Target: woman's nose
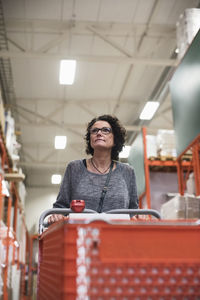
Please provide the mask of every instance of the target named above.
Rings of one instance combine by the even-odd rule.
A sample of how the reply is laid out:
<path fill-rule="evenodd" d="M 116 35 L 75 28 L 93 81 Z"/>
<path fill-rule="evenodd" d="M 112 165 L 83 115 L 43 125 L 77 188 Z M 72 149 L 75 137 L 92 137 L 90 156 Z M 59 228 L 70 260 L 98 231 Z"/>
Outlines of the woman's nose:
<path fill-rule="evenodd" d="M 100 129 L 97 133 L 97 136 L 100 136 L 98 135 L 102 136 L 102 131 Z"/>

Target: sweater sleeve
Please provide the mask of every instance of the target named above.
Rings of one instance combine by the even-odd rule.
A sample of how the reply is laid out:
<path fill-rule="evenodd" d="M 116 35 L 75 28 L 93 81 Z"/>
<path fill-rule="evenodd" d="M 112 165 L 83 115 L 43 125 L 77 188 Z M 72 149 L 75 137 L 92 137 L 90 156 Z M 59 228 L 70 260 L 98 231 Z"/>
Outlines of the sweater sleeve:
<path fill-rule="evenodd" d="M 134 170 L 132 166 L 127 166 L 126 173 L 126 178 L 129 194 L 130 200 L 129 205 L 129 209 L 137 209 L 139 205 L 138 197 L 137 192 L 136 178 Z"/>
<path fill-rule="evenodd" d="M 71 165 L 69 164 L 66 169 L 62 182 L 60 188 L 56 201 L 53 205 L 53 208 L 68 208 L 70 207 L 71 193 L 71 179 L 70 181 L 71 175 Z"/>

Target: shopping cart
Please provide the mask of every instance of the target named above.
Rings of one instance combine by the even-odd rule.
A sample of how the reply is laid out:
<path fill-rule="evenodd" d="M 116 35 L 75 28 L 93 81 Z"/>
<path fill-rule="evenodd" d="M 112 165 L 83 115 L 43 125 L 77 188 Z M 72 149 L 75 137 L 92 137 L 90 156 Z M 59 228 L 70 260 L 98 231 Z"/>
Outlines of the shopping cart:
<path fill-rule="evenodd" d="M 200 220 L 180 220 L 174 221 L 160 220 L 159 212 L 152 210 L 115 210 L 100 214 L 86 209 L 81 214 L 74 214 L 71 209 L 52 209 L 44 212 L 41 216 L 39 224 L 39 253 L 38 276 L 38 300 L 69 300 L 73 299 L 80 300 L 129 300 L 200 300 Z M 67 215 L 66 219 L 55 223 L 45 229 L 45 218 L 52 213 L 61 213 Z M 147 219 L 131 218 L 138 214 L 155 216 Z"/>

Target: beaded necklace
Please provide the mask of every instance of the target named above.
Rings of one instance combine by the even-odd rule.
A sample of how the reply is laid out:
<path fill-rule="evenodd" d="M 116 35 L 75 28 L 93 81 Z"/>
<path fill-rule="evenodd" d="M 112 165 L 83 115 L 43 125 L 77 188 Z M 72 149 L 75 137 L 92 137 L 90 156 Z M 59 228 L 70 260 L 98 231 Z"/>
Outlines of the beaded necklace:
<path fill-rule="evenodd" d="M 107 172 L 111 165 L 111 164 L 109 165 L 107 169 L 103 171 L 103 172 L 98 169 L 93 161 L 92 157 L 91 160 L 92 165 L 99 173 L 104 174 Z M 110 162 L 112 163 L 112 161 Z"/>

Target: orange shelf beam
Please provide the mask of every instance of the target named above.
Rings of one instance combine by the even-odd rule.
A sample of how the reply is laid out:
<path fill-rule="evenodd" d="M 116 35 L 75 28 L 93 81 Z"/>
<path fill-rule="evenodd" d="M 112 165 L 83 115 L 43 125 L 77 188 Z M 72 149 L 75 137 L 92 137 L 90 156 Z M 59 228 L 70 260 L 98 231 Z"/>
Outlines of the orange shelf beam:
<path fill-rule="evenodd" d="M 150 181 L 149 168 L 147 156 L 147 152 L 146 137 L 146 128 L 142 128 L 143 137 L 144 151 L 144 163 L 145 179 L 145 192 L 146 196 L 147 208 L 149 209 L 151 208 L 151 204 L 150 187 Z"/>

